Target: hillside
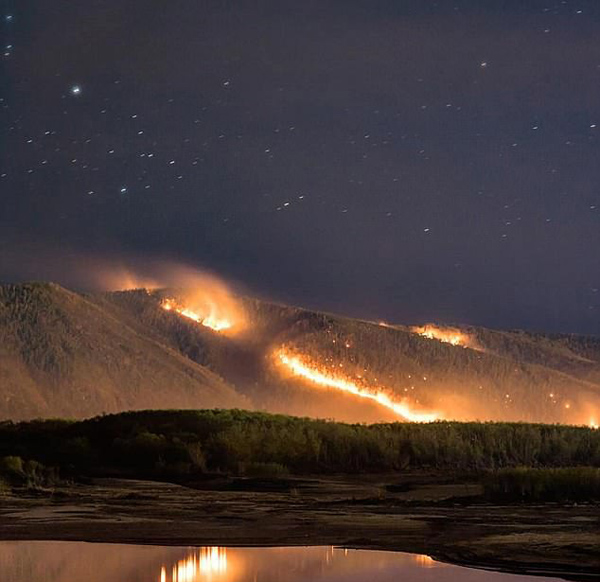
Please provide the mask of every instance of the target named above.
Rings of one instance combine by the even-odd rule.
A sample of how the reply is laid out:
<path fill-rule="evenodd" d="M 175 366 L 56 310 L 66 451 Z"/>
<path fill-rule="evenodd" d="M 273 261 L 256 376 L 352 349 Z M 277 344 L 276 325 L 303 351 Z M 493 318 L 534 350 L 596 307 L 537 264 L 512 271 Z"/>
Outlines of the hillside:
<path fill-rule="evenodd" d="M 376 387 L 407 401 L 417 409 L 440 411 L 442 418 L 558 422 L 577 424 L 596 423 L 600 407 L 600 338 L 572 336 L 549 336 L 518 331 L 498 331 L 471 327 L 453 328 L 470 348 L 421 336 L 408 326 L 373 323 L 245 298 L 240 299 L 246 318 L 244 331 L 231 337 L 216 333 L 180 315 L 160 309 L 160 300 L 174 293 L 131 291 L 108 294 L 97 300 L 104 304 L 112 304 L 119 317 L 130 317 L 158 338 L 195 361 L 217 372 L 250 397 L 257 407 L 279 412 L 357 421 L 397 420 L 398 416 L 381 406 L 301 379 L 283 371 L 275 356 L 282 348 L 299 355 L 316 369 L 372 388 Z"/>
<path fill-rule="evenodd" d="M 139 290 L 87 295 L 76 294 L 51 283 L 0 286 L 0 416 L 20 419 L 41 416 L 83 416 L 134 409 L 236 407 L 355 422 L 372 422 L 413 419 L 502 420 L 597 425 L 600 411 L 600 338 L 548 335 L 460 326 L 449 328 L 392 325 L 357 320 L 244 297 L 227 298 L 235 303 L 234 328 L 212 329 L 190 309 L 198 307 L 184 290 Z M 202 300 L 215 307 L 202 289 Z"/>
<path fill-rule="evenodd" d="M 22 419 L 44 416 L 66 416 L 81 417 L 115 411 L 155 408 L 183 408 L 249 406 L 248 401 L 218 376 L 173 350 L 140 333 L 84 297 L 53 284 L 0 285 L 0 417 Z"/>

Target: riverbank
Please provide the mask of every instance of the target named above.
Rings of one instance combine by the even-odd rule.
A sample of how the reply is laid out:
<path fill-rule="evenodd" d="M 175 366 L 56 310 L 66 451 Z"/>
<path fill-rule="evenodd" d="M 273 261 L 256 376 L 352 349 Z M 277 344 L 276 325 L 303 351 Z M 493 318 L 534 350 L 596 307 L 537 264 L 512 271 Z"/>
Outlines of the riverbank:
<path fill-rule="evenodd" d="M 192 488 L 169 483 L 146 481 L 104 479 L 37 492 L 15 490 L 2 496 L 0 503 L 0 540 L 71 540 L 166 545 L 272 546 L 297 545 L 332 545 L 366 549 L 382 549 L 424 554 L 452 563 L 512 572 L 556 576 L 571 580 L 594 580 L 600 571 L 600 507 L 594 504 L 493 505 L 482 501 L 477 483 L 438 483 L 432 476 L 412 477 L 401 483 L 379 476 L 355 478 L 341 476 L 328 478 L 271 480 L 233 479 L 198 483 Z"/>

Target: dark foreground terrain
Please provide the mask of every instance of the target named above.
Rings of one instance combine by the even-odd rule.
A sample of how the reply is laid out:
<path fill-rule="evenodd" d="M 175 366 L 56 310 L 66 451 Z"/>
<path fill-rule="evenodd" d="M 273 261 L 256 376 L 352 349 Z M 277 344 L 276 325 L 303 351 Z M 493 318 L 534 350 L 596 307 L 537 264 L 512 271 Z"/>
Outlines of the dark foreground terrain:
<path fill-rule="evenodd" d="M 448 562 L 516 572 L 556 575 L 573 580 L 597 580 L 600 570 L 600 431 L 582 427 L 504 423 L 459 423 L 354 425 L 236 410 L 126 412 L 83 421 L 50 420 L 16 424 L 0 422 L 0 539 L 75 540 L 183 545 L 334 545 L 423 553 Z"/>
<path fill-rule="evenodd" d="M 571 580 L 597 580 L 600 569 L 600 507 L 595 504 L 575 504 L 499 505 L 481 501 L 479 485 L 469 483 L 439 484 L 435 475 L 412 475 L 401 480 L 395 475 L 355 478 L 332 476 L 325 479 L 249 479 L 223 478 L 199 484 L 194 488 L 168 483 L 133 480 L 101 479 L 46 491 L 13 491 L 2 496 L 0 504 L 0 538 L 4 540 L 74 540 L 171 545 L 339 545 L 348 547 L 393 550 L 427 554 L 437 559 L 453 563 L 514 572 L 554 575 Z"/>

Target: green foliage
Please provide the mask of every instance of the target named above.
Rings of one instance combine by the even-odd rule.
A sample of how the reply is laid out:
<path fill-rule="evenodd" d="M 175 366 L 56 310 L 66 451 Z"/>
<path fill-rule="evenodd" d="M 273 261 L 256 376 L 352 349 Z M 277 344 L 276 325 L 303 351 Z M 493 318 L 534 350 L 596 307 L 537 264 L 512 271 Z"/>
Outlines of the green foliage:
<path fill-rule="evenodd" d="M 511 501 L 534 502 L 553 501 L 557 502 L 566 501 L 577 501 L 600 500 L 600 469 L 595 467 L 555 468 L 540 468 L 518 467 L 519 468 L 504 469 L 490 474 L 484 482 L 484 492 L 489 499 L 495 501 Z"/>
<path fill-rule="evenodd" d="M 6 480 L 4 478 L 0 477 L 0 496 L 1 496 L 10 492 L 11 490 L 10 483 Z"/>
<path fill-rule="evenodd" d="M 348 424 L 239 410 L 202 410 L 198 411 L 146 411 L 104 416 L 78 422 L 45 421 L 0 424 L 0 455 L 36 459 L 47 465 L 60 467 L 64 474 L 147 476 L 184 476 L 207 472 L 246 473 L 250 467 L 279 471 L 280 466 L 296 475 L 401 471 L 407 468 L 442 470 L 448 472 L 482 472 L 521 466 L 544 467 L 600 466 L 600 431 L 579 427 L 514 423 L 469 423 L 441 422 L 430 424 L 397 423 L 372 425 Z"/>
<path fill-rule="evenodd" d="M 24 470 L 23 461 L 21 457 L 15 456 L 7 456 L 0 459 L 0 472 L 5 475 L 9 477 L 22 477 L 24 474 Z"/>
<path fill-rule="evenodd" d="M 0 461 L 0 477 L 3 482 L 34 489 L 56 484 L 59 480 L 57 469 L 47 467 L 35 460 L 28 460 L 24 461 L 21 457 L 15 456 L 5 456 Z"/>

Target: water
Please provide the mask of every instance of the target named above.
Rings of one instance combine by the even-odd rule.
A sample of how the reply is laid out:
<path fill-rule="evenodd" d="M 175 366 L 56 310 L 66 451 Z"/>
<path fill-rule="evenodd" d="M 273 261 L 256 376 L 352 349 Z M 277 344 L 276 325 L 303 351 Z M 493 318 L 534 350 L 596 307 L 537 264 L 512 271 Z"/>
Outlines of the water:
<path fill-rule="evenodd" d="M 557 579 L 494 573 L 438 563 L 425 556 L 401 553 L 358 550 L 347 550 L 329 547 L 273 548 L 198 548 L 122 545 L 73 542 L 0 542 L 0 581 L 5 582 L 267 582 L 532 582 L 548 581 Z"/>

